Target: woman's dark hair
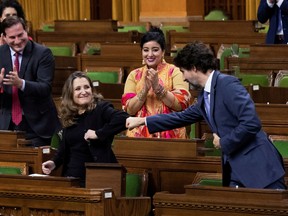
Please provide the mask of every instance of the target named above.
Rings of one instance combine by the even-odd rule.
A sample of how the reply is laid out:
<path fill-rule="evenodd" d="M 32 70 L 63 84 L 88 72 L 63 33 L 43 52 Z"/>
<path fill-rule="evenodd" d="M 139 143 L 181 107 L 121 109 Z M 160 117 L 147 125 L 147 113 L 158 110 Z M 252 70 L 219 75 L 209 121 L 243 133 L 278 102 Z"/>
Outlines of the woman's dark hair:
<path fill-rule="evenodd" d="M 185 70 L 190 70 L 194 67 L 198 70 L 204 72 L 202 73 L 206 73 L 208 69 L 216 70 L 218 65 L 217 60 L 214 56 L 214 54 L 210 48 L 205 44 L 201 42 L 197 41 L 195 41 L 195 42 L 187 44 L 183 49 L 179 51 L 177 55 L 174 59 L 174 63 L 177 67 L 187 69 Z"/>
<path fill-rule="evenodd" d="M 94 100 L 92 100 L 90 104 L 87 105 L 86 110 L 88 111 L 93 110 L 96 106 L 97 101 L 99 101 L 103 99 L 102 95 L 97 93 L 95 89 L 93 88 L 93 84 L 90 78 L 84 72 L 80 71 L 76 71 L 70 75 L 67 79 L 63 87 L 62 94 L 62 99 L 60 107 L 60 118 L 64 127 L 67 127 L 72 125 L 76 123 L 76 118 L 75 118 L 78 114 L 78 107 L 74 102 L 73 97 L 74 91 L 73 87 L 73 83 L 76 78 L 84 78 L 88 81 L 91 88 L 92 88 L 92 92 Z"/>
<path fill-rule="evenodd" d="M 2 16 L 4 9 L 8 7 L 14 8 L 17 12 L 17 16 L 22 18 L 22 19 L 26 20 L 25 18 L 25 14 L 21 5 L 17 0 L 2 0 L 2 2 L 0 4 L 0 16 Z"/>
<path fill-rule="evenodd" d="M 163 51 L 166 49 L 166 45 L 165 38 L 163 31 L 159 28 L 154 26 L 152 26 L 149 31 L 144 34 L 141 39 L 140 46 L 142 50 L 144 45 L 144 44 L 151 41 L 154 41 L 158 43 Z"/>

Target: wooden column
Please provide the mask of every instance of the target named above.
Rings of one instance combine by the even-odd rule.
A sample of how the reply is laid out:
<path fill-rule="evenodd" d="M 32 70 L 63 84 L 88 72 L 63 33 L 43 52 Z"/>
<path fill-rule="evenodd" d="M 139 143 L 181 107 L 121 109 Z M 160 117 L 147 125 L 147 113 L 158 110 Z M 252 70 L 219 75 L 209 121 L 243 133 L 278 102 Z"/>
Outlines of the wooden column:
<path fill-rule="evenodd" d="M 140 0 L 140 18 L 139 16 L 140 21 L 146 22 L 148 21 L 153 22 L 186 22 L 195 17 L 199 18 L 203 17 L 204 13 L 204 2 L 197 0 L 156 0 L 158 1 L 152 0 Z"/>

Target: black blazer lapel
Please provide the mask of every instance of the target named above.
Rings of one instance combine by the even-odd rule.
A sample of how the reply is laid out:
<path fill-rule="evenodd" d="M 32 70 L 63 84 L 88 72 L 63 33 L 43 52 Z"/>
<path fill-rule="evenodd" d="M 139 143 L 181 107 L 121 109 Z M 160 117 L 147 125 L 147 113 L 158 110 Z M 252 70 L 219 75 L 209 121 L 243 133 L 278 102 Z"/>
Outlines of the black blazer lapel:
<path fill-rule="evenodd" d="M 20 78 L 24 78 L 24 76 L 26 69 L 27 65 L 31 58 L 33 49 L 33 42 L 32 42 L 29 40 L 24 50 L 22 55 L 22 59 L 19 75 Z"/>

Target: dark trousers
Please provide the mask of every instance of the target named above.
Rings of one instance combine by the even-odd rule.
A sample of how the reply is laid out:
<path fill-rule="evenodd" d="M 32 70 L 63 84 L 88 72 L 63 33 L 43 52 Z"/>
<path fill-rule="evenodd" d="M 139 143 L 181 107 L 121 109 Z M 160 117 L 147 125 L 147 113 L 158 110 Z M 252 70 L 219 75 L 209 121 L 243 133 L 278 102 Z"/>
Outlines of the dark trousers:
<path fill-rule="evenodd" d="M 287 44 L 285 41 L 284 36 L 285 35 L 276 35 L 275 38 L 275 44 Z"/>
<path fill-rule="evenodd" d="M 245 187 L 241 182 L 237 176 L 233 171 L 228 161 L 224 166 L 225 166 L 225 170 L 229 172 L 226 174 L 227 182 L 229 181 L 229 187 L 233 187 L 236 188 L 241 187 Z M 269 185 L 263 188 L 266 189 L 287 189 L 286 185 L 285 184 L 284 177 L 277 180 Z"/>

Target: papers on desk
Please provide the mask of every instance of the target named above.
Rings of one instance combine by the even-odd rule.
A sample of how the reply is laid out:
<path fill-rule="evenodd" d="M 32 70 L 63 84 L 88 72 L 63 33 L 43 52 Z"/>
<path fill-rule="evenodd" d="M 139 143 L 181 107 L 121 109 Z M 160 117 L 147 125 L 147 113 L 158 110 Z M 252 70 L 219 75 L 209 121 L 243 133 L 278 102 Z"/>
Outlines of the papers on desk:
<path fill-rule="evenodd" d="M 33 173 L 35 174 L 31 174 L 28 176 L 37 177 L 46 177 L 50 175 L 41 174 Z"/>

